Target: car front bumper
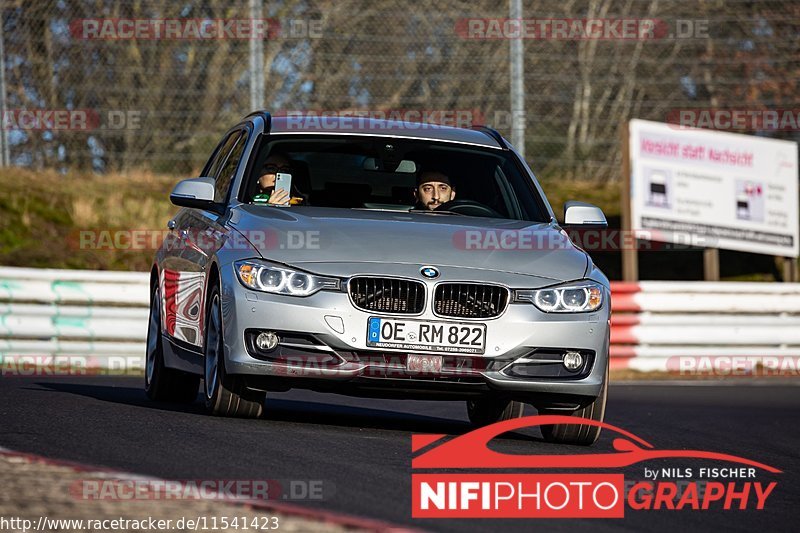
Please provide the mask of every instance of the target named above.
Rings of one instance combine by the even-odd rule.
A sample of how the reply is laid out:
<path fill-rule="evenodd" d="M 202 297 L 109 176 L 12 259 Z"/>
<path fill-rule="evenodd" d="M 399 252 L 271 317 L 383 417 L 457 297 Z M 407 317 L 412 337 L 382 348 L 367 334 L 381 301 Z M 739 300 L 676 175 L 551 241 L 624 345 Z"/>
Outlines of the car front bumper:
<path fill-rule="evenodd" d="M 476 321 L 486 324 L 486 349 L 483 355 L 465 355 L 441 354 L 452 363 L 433 376 L 406 372 L 405 358 L 408 353 L 432 354 L 431 352 L 378 349 L 367 346 L 367 324 L 369 317 L 384 315 L 355 308 L 346 292 L 321 291 L 309 297 L 282 296 L 249 290 L 242 286 L 230 267 L 222 272 L 222 305 L 225 334 L 225 362 L 227 373 L 248 375 L 248 383 L 257 388 L 284 390 L 297 387 L 362 395 L 415 398 L 466 397 L 498 393 L 533 404 L 563 401 L 571 405 L 584 404 L 598 396 L 606 376 L 609 345 L 609 293 L 602 308 L 592 313 L 560 314 L 543 313 L 529 303 L 511 303 L 498 318 Z M 592 365 L 578 376 L 522 377 L 508 375 L 509 364 L 540 349 L 555 350 L 576 350 L 590 355 Z M 311 340 L 282 343 L 273 358 L 254 355 L 248 348 L 245 333 L 249 330 L 268 330 L 293 333 Z M 424 313 L 406 318 L 463 324 L 476 320 L 448 319 L 434 316 L 428 304 Z"/>

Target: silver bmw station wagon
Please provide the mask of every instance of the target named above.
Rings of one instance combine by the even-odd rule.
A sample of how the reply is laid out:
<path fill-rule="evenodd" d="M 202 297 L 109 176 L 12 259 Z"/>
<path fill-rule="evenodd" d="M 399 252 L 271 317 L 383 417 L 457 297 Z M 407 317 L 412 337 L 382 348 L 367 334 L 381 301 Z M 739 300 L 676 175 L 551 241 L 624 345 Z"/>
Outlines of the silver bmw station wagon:
<path fill-rule="evenodd" d="M 246 117 L 222 138 L 199 177 L 178 182 L 169 199 L 181 208 L 168 224 L 168 233 L 155 257 L 151 274 L 151 305 L 147 343 L 145 391 L 152 400 L 195 402 L 201 382 L 207 412 L 217 416 L 260 417 L 268 392 L 299 388 L 369 397 L 464 401 L 470 422 L 480 426 L 521 416 L 526 403 L 543 413 L 566 414 L 602 422 L 608 390 L 610 284 L 588 255 L 569 240 L 565 229 L 605 226 L 606 220 L 600 208 L 576 201 L 565 204 L 563 229 L 528 165 L 500 134 L 488 127 L 460 128 L 353 117 L 313 119 L 256 112 Z M 543 434 L 548 441 L 591 445 L 599 438 L 599 427 L 587 424 L 544 425 Z"/>

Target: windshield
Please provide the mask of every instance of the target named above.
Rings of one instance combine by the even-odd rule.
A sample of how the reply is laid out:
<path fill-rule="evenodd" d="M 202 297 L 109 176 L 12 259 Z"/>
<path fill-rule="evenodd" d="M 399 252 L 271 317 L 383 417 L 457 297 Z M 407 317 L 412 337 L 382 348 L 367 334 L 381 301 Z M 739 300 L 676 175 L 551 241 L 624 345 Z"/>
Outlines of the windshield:
<path fill-rule="evenodd" d="M 262 143 L 245 186 L 243 202 L 268 205 L 270 197 L 286 201 L 291 197 L 291 207 L 305 206 L 400 211 L 436 215 L 463 215 L 547 222 L 550 218 L 529 176 L 522 174 L 509 152 L 493 149 L 409 139 L 311 136 L 307 138 L 272 136 L 268 142 Z"/>

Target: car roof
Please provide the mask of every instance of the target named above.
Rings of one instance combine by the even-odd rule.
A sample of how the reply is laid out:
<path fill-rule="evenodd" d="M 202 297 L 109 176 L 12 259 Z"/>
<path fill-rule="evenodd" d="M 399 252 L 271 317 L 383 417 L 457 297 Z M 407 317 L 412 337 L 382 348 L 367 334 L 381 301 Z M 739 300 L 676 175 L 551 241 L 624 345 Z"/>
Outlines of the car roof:
<path fill-rule="evenodd" d="M 506 149 L 507 147 L 498 133 L 488 128 L 477 126 L 471 129 L 424 123 L 377 119 L 360 116 L 329 116 L 312 113 L 299 113 L 286 116 L 272 116 L 266 111 L 251 113 L 248 117 L 260 116 L 265 122 L 265 131 L 276 134 L 297 134 L 356 135 L 416 139 L 467 144 L 496 149 Z"/>

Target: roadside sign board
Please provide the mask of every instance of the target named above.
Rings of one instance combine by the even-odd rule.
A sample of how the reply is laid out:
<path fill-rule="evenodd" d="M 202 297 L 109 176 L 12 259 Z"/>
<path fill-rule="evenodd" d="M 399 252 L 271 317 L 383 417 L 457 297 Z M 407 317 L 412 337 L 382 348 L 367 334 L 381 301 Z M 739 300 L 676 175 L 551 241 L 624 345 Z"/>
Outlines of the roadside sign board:
<path fill-rule="evenodd" d="M 630 183 L 631 223 L 641 238 L 711 248 L 720 248 L 796 258 L 800 252 L 800 235 L 798 201 L 798 146 L 796 142 L 754 136 L 680 127 L 675 125 L 634 119 L 629 125 Z"/>

